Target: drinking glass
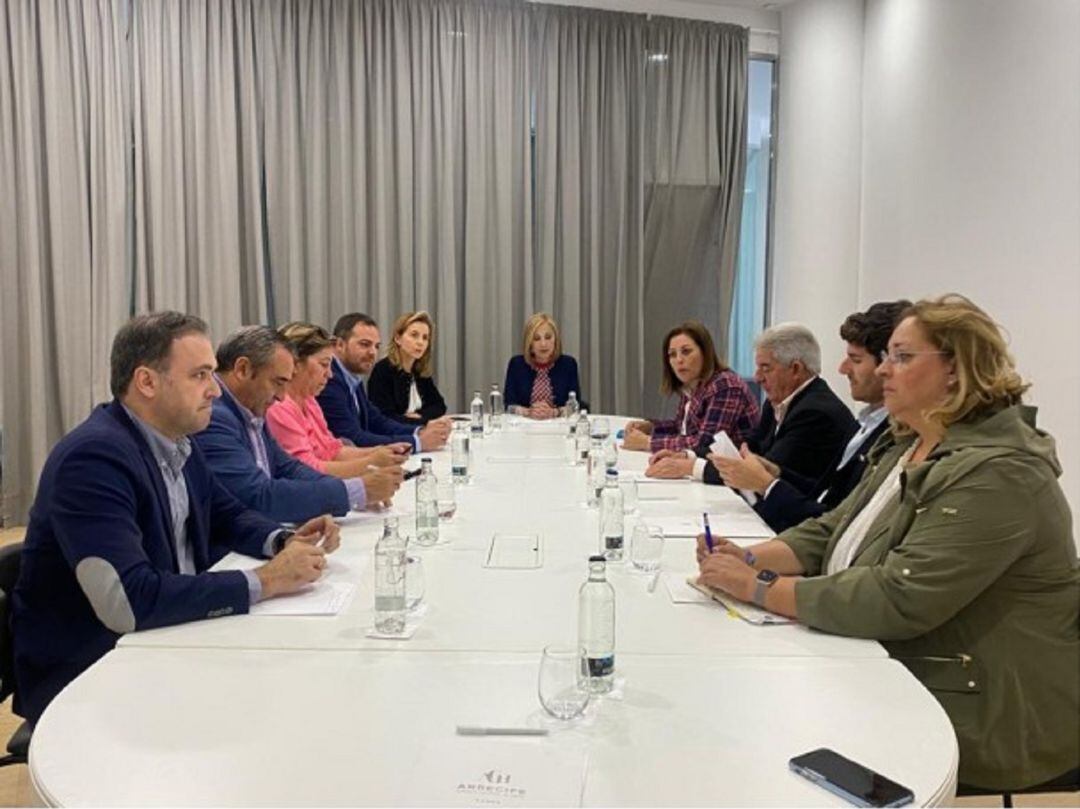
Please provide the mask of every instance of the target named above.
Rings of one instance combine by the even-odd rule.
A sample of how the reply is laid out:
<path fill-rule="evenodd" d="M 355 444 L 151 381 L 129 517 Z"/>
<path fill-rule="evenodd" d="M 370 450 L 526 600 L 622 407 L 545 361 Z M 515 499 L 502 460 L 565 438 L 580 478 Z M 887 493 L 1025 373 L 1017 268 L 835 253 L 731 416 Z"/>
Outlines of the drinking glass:
<path fill-rule="evenodd" d="M 638 523 L 634 529 L 631 541 L 631 562 L 636 569 L 647 572 L 653 572 L 660 568 L 664 542 L 664 535 L 661 528 L 643 523 Z"/>
<path fill-rule="evenodd" d="M 602 441 L 606 441 L 610 434 L 610 423 L 607 417 L 601 416 L 595 416 L 590 419 L 590 436 L 593 438 L 598 438 Z"/>
<path fill-rule="evenodd" d="M 445 521 L 450 520 L 456 512 L 457 505 L 456 498 L 455 482 L 452 475 L 445 475 L 438 478 L 437 489 L 437 508 L 440 520 Z"/>
<path fill-rule="evenodd" d="M 634 514 L 638 508 L 638 484 L 636 480 L 620 478 L 619 485 L 623 495 L 623 509 L 624 515 Z"/>
<path fill-rule="evenodd" d="M 584 648 L 576 645 L 548 645 L 543 649 L 540 665 L 538 684 L 539 701 L 546 712 L 557 719 L 566 721 L 581 716 L 590 700 L 590 693 L 583 687 L 588 678 Z"/>
<path fill-rule="evenodd" d="M 414 612 L 422 605 L 425 592 L 425 585 L 422 558 L 418 556 L 408 555 L 406 559 L 406 608 L 408 612 Z"/>

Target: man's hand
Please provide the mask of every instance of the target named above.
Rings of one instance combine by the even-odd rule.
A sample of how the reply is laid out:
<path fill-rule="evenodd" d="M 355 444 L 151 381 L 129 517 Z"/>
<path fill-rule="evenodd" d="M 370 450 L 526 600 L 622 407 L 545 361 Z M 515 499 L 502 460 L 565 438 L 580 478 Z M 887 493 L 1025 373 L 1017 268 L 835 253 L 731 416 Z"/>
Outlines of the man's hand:
<path fill-rule="evenodd" d="M 285 545 L 294 542 L 303 542 L 311 544 L 318 544 L 321 540 L 321 547 L 325 553 L 331 553 L 337 550 L 340 545 L 340 528 L 329 514 L 316 517 L 299 526 Z"/>
<path fill-rule="evenodd" d="M 444 417 L 429 422 L 418 433 L 423 451 L 429 451 L 441 448 L 446 444 L 451 430 L 451 422 L 448 418 Z"/>
<path fill-rule="evenodd" d="M 709 454 L 708 459 L 717 469 L 725 484 L 734 488 L 749 490 L 762 494 L 776 478 L 765 466 L 760 458 L 751 452 L 744 443 L 740 449 L 740 458 L 736 459 L 723 457 L 717 454 Z"/>
<path fill-rule="evenodd" d="M 695 461 L 682 453 L 672 453 L 653 462 L 647 468 L 645 473 L 647 477 L 665 479 L 679 479 L 684 478 L 692 474 Z"/>
<path fill-rule="evenodd" d="M 400 465 L 381 467 L 371 467 L 360 476 L 364 483 L 366 495 L 366 504 L 369 509 L 389 502 L 400 487 L 403 481 L 403 471 Z"/>
<path fill-rule="evenodd" d="M 295 592 L 320 578 L 326 566 L 325 553 L 323 549 L 304 541 L 290 541 L 283 550 L 265 564 L 254 570 L 260 581 L 263 599 Z"/>

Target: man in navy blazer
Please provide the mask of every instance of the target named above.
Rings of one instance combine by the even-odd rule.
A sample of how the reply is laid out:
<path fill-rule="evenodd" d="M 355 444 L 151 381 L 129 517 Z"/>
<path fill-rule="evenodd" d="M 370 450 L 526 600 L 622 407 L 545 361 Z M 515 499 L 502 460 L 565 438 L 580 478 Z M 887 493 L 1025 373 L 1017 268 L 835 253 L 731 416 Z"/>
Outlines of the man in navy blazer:
<path fill-rule="evenodd" d="M 356 446 L 374 446 L 405 441 L 417 452 L 434 450 L 444 446 L 449 436 L 450 422 L 448 418 L 435 419 L 418 428 L 403 424 L 384 415 L 368 398 L 360 377 L 370 373 L 381 346 L 381 339 L 376 322 L 364 313 L 350 313 L 339 318 L 334 328 L 335 354 L 331 379 L 317 399 L 330 430 L 337 438 L 346 439 Z"/>
<path fill-rule="evenodd" d="M 286 341 L 273 328 L 257 325 L 240 328 L 224 339 L 217 350 L 218 380 L 223 395 L 214 401 L 209 427 L 193 436 L 217 479 L 244 505 L 278 521 L 298 523 L 324 513 L 339 515 L 391 499 L 399 484 L 400 473 L 377 466 L 361 476 L 344 480 L 318 472 L 284 452 L 264 423 L 267 408 L 284 395 L 284 388 L 293 375 L 294 359 Z"/>
<path fill-rule="evenodd" d="M 816 517 L 838 506 L 854 488 L 865 471 L 867 453 L 889 424 L 884 404 L 883 381 L 876 372 L 893 330 L 911 304 L 905 300 L 875 303 L 864 312 L 856 312 L 849 316 L 840 327 L 840 336 L 846 343 L 845 354 L 838 371 L 848 378 L 852 398 L 865 404 L 858 416 L 858 429 L 843 447 L 836 452 L 826 473 L 816 478 L 808 476 L 748 452 L 739 460 L 711 456 L 713 463 L 726 483 L 736 488 L 755 492 L 760 496 L 753 509 L 778 533 L 809 518 Z"/>
<path fill-rule="evenodd" d="M 338 547 L 339 532 L 329 517 L 312 520 L 293 533 L 239 503 L 213 476 L 200 449 L 186 437 L 206 427 L 218 388 L 213 374 L 215 358 L 203 321 L 171 311 L 134 318 L 118 332 L 111 352 L 111 385 L 115 400 L 94 410 L 87 420 L 58 443 L 44 466 L 29 522 L 12 609 L 16 682 L 15 711 L 33 723 L 64 686 L 113 647 L 122 633 L 247 611 L 258 600 L 294 591 L 320 577 L 326 563 L 325 553 Z M 229 550 L 273 559 L 252 571 L 206 572 L 210 566 Z"/>

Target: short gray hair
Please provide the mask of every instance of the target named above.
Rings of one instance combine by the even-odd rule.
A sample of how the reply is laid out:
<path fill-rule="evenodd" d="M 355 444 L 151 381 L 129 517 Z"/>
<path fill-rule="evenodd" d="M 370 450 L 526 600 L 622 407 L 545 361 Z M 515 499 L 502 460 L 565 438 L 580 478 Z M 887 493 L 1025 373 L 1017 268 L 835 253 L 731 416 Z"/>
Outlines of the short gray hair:
<path fill-rule="evenodd" d="M 276 348 L 280 346 L 293 353 L 289 344 L 272 327 L 261 325 L 242 326 L 228 335 L 219 345 L 216 356 L 219 372 L 229 372 L 234 368 L 237 361 L 242 357 L 247 357 L 255 371 L 266 366 L 273 358 Z"/>
<path fill-rule="evenodd" d="M 773 354 L 777 361 L 788 366 L 799 360 L 812 374 L 819 375 L 821 368 L 821 353 L 819 344 L 811 331 L 801 324 L 790 322 L 778 324 L 766 329 L 756 339 L 754 345 L 755 349 L 768 350 Z"/>

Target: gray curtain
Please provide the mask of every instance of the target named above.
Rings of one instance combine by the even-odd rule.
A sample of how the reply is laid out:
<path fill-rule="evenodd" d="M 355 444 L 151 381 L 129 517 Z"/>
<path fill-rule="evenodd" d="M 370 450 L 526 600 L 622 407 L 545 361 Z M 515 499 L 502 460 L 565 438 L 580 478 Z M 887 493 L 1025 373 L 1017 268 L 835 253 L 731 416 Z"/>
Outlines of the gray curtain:
<path fill-rule="evenodd" d="M 129 103 L 126 92 L 126 7 L 110 0 L 8 0 L 0 8 L 0 374 L 3 378 L 4 456 L 5 463 L 3 513 L 5 523 L 23 520 L 31 502 L 38 473 L 50 449 L 63 433 L 86 417 L 94 403 L 108 399 L 109 351 L 114 331 L 129 313 L 128 233 L 130 164 Z"/>
<path fill-rule="evenodd" d="M 536 80 L 536 271 L 530 286 L 532 309 L 550 310 L 560 324 L 564 349 L 579 359 L 583 390 L 595 412 L 639 412 L 641 403 L 643 294 L 642 269 L 643 230 L 642 136 L 643 132 L 644 17 L 553 6 L 536 8 L 534 37 L 538 64 Z"/>
<path fill-rule="evenodd" d="M 241 323 L 309 319 L 329 326 L 345 310 L 366 310 L 388 327 L 400 311 L 424 308 L 436 319 L 437 380 L 452 407 L 462 408 L 472 390 L 500 380 L 528 314 L 546 308 L 560 320 L 566 350 L 578 356 L 594 411 L 649 412 L 659 368 L 659 334 L 688 314 L 706 318 L 721 342 L 730 302 L 745 145 L 746 31 L 726 26 L 498 0 L 7 0 L 0 12 L 0 322 L 6 517 L 24 520 L 40 467 L 52 445 L 107 396 L 108 352 L 115 329 L 134 312 L 171 307 L 202 315 L 219 337 Z"/>
<path fill-rule="evenodd" d="M 735 279 L 745 171 L 748 43 L 747 29 L 727 25 L 698 23 L 668 18 L 653 18 L 648 25 L 645 79 L 645 239 L 644 284 L 647 312 L 644 329 L 645 359 L 642 411 L 650 416 L 672 411 L 674 400 L 662 402 L 658 390 L 663 360 L 663 338 L 671 327 L 688 318 L 700 319 L 709 328 L 721 357 L 725 358 Z"/>

